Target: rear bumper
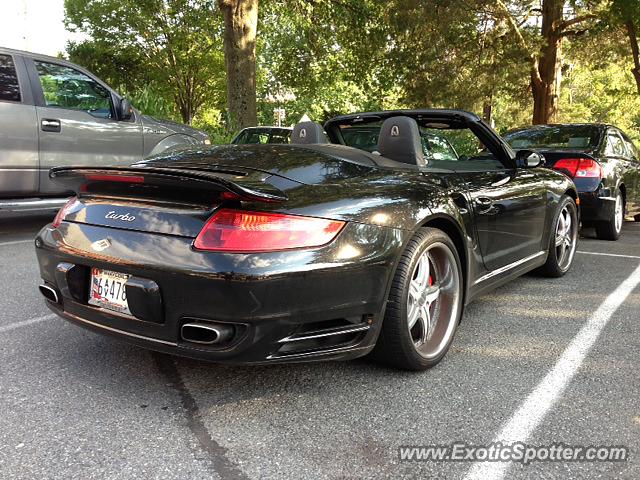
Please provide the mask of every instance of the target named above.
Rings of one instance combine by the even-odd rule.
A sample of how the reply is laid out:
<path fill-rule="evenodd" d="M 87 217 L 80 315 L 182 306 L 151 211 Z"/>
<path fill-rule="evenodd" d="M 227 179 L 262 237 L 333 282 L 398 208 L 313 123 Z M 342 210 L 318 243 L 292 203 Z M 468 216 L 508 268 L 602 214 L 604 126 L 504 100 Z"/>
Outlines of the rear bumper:
<path fill-rule="evenodd" d="M 60 303 L 46 301 L 50 309 L 71 322 L 100 333 L 111 336 L 151 349 L 178 355 L 227 363 L 262 363 L 354 358 L 365 354 L 374 347 L 381 325 L 390 278 L 405 239 L 403 231 L 349 223 L 333 244 L 318 249 L 247 255 L 193 251 L 190 238 L 152 234 L 64 222 L 58 230 L 45 226 L 35 241 L 41 276 L 46 284 L 59 292 Z M 151 297 L 130 294 L 131 311 L 140 318 L 119 314 L 86 303 L 88 271 L 92 267 L 114 270 L 151 282 L 159 287 L 158 305 Z M 183 340 L 180 336 L 181 325 L 194 320 L 232 324 L 236 333 L 231 340 L 222 344 L 201 345 Z M 91 243 L 107 237 L 112 245 L 103 252 L 92 251 Z M 76 274 L 72 279 L 69 274 L 70 266 Z"/>
<path fill-rule="evenodd" d="M 613 216 L 615 211 L 615 203 L 616 199 L 610 195 L 610 189 L 601 189 L 594 192 L 579 192 L 581 216 L 582 222 L 585 224 L 610 220 Z"/>

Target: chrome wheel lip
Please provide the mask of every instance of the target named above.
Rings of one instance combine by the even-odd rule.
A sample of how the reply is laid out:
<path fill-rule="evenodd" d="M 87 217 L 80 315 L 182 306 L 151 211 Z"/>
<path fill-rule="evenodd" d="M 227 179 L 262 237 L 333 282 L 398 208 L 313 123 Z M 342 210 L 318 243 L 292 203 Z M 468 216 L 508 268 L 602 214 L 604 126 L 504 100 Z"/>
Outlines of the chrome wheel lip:
<path fill-rule="evenodd" d="M 624 205 L 621 194 L 619 192 L 616 198 L 614 217 L 614 226 L 617 233 L 621 232 L 624 219 Z"/>
<path fill-rule="evenodd" d="M 561 270 L 566 271 L 572 263 L 577 245 L 577 239 L 578 229 L 577 220 L 570 210 L 568 205 L 565 205 L 560 212 L 557 222 L 555 232 L 555 240 L 556 258 L 558 265 Z"/>
<path fill-rule="evenodd" d="M 418 354 L 426 359 L 432 359 L 439 356 L 446 348 L 454 333 L 460 309 L 461 285 L 459 267 L 454 254 L 449 246 L 441 242 L 435 242 L 427 247 L 422 253 L 415 265 L 409 280 L 406 308 L 407 316 L 407 326 L 410 338 Z"/>

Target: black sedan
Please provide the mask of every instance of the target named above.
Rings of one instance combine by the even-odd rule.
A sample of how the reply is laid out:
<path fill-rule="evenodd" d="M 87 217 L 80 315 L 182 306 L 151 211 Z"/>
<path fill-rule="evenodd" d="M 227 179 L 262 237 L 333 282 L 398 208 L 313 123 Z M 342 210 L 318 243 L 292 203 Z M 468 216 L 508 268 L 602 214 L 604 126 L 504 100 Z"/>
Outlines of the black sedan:
<path fill-rule="evenodd" d="M 40 288 L 51 310 L 75 324 L 155 350 L 221 362 L 258 363 L 355 358 L 371 352 L 376 358 L 399 368 L 421 370 L 438 363 L 448 350 L 466 304 L 478 296 L 533 269 L 558 278 L 572 266 L 578 235 L 577 191 L 566 175 L 540 167 L 541 156 L 528 150 L 516 153 L 488 126 L 472 113 L 447 110 L 382 111 L 334 118 L 322 127 L 309 122 L 293 129 L 292 145 L 266 145 L 203 147 L 172 152 L 126 168 L 55 168 L 49 175 L 76 194 L 34 241 L 43 282 Z M 349 130 L 365 126 L 379 129 L 377 149 L 371 153 L 345 145 Z M 433 139 L 437 150 L 449 145 L 449 153 L 430 151 L 423 138 Z"/>
<path fill-rule="evenodd" d="M 633 211 L 636 219 L 640 220 L 640 212 L 634 212 L 640 202 L 640 159 L 637 148 L 626 134 L 614 126 L 602 124 L 559 124 L 555 125 L 540 125 L 514 130 L 504 135 L 505 140 L 514 148 L 528 148 L 540 151 L 545 157 L 547 166 L 563 172 L 574 180 L 580 195 L 582 223 L 586 226 L 595 227 L 598 238 L 608 240 L 617 240 L 621 232 L 626 212 Z"/>

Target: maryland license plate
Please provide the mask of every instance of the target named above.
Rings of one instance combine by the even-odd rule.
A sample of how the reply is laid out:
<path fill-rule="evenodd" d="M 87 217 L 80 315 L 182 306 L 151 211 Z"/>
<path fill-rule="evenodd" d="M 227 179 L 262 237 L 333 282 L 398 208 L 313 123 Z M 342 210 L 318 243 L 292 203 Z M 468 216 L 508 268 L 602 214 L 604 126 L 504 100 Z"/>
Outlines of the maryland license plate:
<path fill-rule="evenodd" d="M 88 303 L 94 305 L 121 313 L 131 314 L 128 306 L 125 288 L 125 283 L 130 276 L 122 273 L 96 268 L 91 268 L 91 286 Z"/>

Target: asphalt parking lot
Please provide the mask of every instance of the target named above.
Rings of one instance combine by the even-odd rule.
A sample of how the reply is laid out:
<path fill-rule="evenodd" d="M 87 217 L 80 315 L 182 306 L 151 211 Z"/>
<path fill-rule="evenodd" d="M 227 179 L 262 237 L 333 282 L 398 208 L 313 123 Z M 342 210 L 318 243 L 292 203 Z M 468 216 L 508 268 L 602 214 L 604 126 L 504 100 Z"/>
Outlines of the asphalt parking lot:
<path fill-rule="evenodd" d="M 39 280 L 32 239 L 47 218 L 32 215 L 0 219 L 0 444 L 0 478 L 12 478 L 165 478 L 170 479 L 233 478 L 345 479 L 350 478 L 472 478 L 479 466 L 468 462 L 401 462 L 397 451 L 401 445 L 488 444 L 513 425 L 527 436 L 520 439 L 539 446 L 557 442 L 573 445 L 621 445 L 630 448 L 630 459 L 623 462 L 536 462 L 529 465 L 503 464 L 487 478 L 640 478 L 640 288 L 632 286 L 620 307 L 609 311 L 600 331 L 583 328 L 601 305 L 640 266 L 640 223 L 628 223 L 619 242 L 598 241 L 585 231 L 573 269 L 562 279 L 546 279 L 529 274 L 469 305 L 451 350 L 441 365 L 425 373 L 398 372 L 363 361 L 251 367 L 223 366 L 157 354 L 90 333 L 51 315 L 37 291 Z M 540 401 L 532 394 L 585 331 L 594 343 L 578 342 L 582 356 L 573 357 L 573 370 L 560 370 L 560 381 L 546 386 Z M 539 415 L 531 422 L 531 407 Z"/>

